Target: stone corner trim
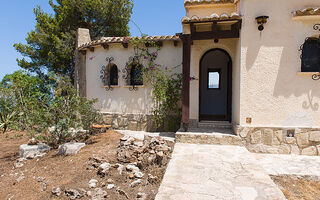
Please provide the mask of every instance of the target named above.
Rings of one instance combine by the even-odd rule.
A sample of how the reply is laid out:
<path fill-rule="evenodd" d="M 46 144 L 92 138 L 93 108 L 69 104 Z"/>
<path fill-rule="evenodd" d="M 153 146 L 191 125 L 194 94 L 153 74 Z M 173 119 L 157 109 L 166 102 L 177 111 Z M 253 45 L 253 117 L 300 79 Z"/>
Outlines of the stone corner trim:
<path fill-rule="evenodd" d="M 305 128 L 301 129 L 267 128 L 255 127 L 238 127 L 235 129 L 235 133 L 240 136 L 245 143 L 249 151 L 256 153 L 286 154 L 306 155 L 313 156 L 320 155 L 320 129 Z M 294 130 L 294 137 L 288 137 L 288 130 Z"/>

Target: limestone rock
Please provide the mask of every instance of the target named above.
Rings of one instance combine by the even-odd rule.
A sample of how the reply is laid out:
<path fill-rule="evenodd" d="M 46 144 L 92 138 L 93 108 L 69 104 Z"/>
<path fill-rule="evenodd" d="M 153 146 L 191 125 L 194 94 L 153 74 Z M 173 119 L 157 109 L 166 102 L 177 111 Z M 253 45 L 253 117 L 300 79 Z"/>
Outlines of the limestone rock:
<path fill-rule="evenodd" d="M 317 148 L 313 146 L 308 147 L 303 149 L 302 150 L 301 154 L 304 155 L 313 156 L 317 155 Z"/>
<path fill-rule="evenodd" d="M 314 131 L 310 132 L 309 140 L 313 142 L 320 142 L 320 131 Z"/>
<path fill-rule="evenodd" d="M 297 143 L 299 147 L 305 147 L 309 145 L 309 134 L 307 132 L 303 133 L 304 132 L 300 132 L 296 134 Z"/>
<path fill-rule="evenodd" d="M 117 166 L 117 169 L 120 175 L 122 175 L 123 170 L 124 168 L 124 166 L 120 164 L 117 164 L 118 168 Z"/>
<path fill-rule="evenodd" d="M 112 164 L 108 163 L 104 162 L 106 163 L 101 164 L 98 169 L 98 174 L 104 176 L 108 173 L 111 167 L 111 165 Z"/>
<path fill-rule="evenodd" d="M 261 130 L 257 131 L 254 131 L 256 132 L 251 133 L 250 137 L 251 141 L 252 144 L 256 144 L 260 143 L 262 134 Z"/>
<path fill-rule="evenodd" d="M 141 184 L 141 180 L 139 179 L 140 180 L 136 180 L 130 184 L 130 187 L 135 187 L 140 184 Z"/>
<path fill-rule="evenodd" d="M 50 147 L 49 146 L 45 144 L 31 145 L 24 144 L 20 146 L 20 157 L 23 158 L 31 158 L 31 159 L 37 156 L 40 156 L 50 151 Z"/>
<path fill-rule="evenodd" d="M 138 129 L 138 122 L 132 121 L 129 123 L 129 130 L 133 131 L 137 131 Z"/>
<path fill-rule="evenodd" d="M 104 115 L 103 118 L 104 123 L 108 125 L 112 125 L 113 117 L 108 115 Z"/>
<path fill-rule="evenodd" d="M 265 129 L 263 133 L 263 144 L 267 145 L 272 146 L 273 142 L 273 130 L 271 129 Z"/>
<path fill-rule="evenodd" d="M 247 137 L 248 133 L 252 131 L 252 128 L 250 127 L 244 127 L 243 129 L 239 131 L 239 133 L 240 137 L 245 138 Z"/>
<path fill-rule="evenodd" d="M 126 167 L 127 170 L 132 172 L 135 173 L 140 172 L 140 169 L 134 164 L 128 164 Z"/>
<path fill-rule="evenodd" d="M 78 199 L 82 198 L 83 196 L 78 190 L 72 189 L 67 189 L 66 188 L 65 193 L 71 200 Z"/>
<path fill-rule="evenodd" d="M 40 182 L 42 182 L 46 179 L 43 177 L 37 177 L 37 181 Z"/>
<path fill-rule="evenodd" d="M 87 194 L 91 199 L 92 200 L 102 200 L 107 199 L 108 195 L 106 191 L 101 188 L 97 188 L 93 191 L 91 191 L 87 192 Z"/>
<path fill-rule="evenodd" d="M 318 151 L 318 155 L 320 156 L 320 145 L 317 145 L 316 147 Z"/>
<path fill-rule="evenodd" d="M 37 145 L 38 143 L 38 142 L 35 138 L 31 138 L 28 142 L 28 145 Z"/>
<path fill-rule="evenodd" d="M 300 155 L 300 150 L 298 146 L 296 145 L 290 145 L 291 147 L 291 154 Z"/>
<path fill-rule="evenodd" d="M 140 200 L 147 200 L 147 196 L 148 197 L 146 193 L 143 193 L 139 192 L 138 194 L 137 192 L 137 197 L 136 198 Z"/>
<path fill-rule="evenodd" d="M 286 137 L 285 141 L 286 141 L 287 144 L 295 144 L 296 143 L 296 139 L 293 137 Z"/>
<path fill-rule="evenodd" d="M 113 179 L 109 178 L 108 180 L 107 178 L 107 183 L 109 184 L 113 184 L 114 183 Z"/>
<path fill-rule="evenodd" d="M 85 143 L 65 143 L 67 144 L 60 145 L 58 150 L 58 154 L 61 155 L 74 155 L 78 153 L 84 146 L 85 148 Z"/>
<path fill-rule="evenodd" d="M 51 192 L 52 194 L 53 195 L 59 197 L 60 196 L 62 192 L 60 187 L 54 187 Z"/>
<path fill-rule="evenodd" d="M 114 188 L 116 186 L 113 184 L 108 184 L 107 187 L 108 190 L 110 190 Z"/>
<path fill-rule="evenodd" d="M 43 192 L 47 190 L 47 183 L 42 183 L 40 190 Z"/>
<path fill-rule="evenodd" d="M 92 188 L 96 188 L 98 183 L 99 182 L 95 179 L 91 179 L 89 182 L 89 187 Z"/>
<path fill-rule="evenodd" d="M 16 168 L 20 168 L 24 166 L 24 164 L 22 162 L 18 162 L 14 164 L 15 169 Z"/>
<path fill-rule="evenodd" d="M 123 137 L 119 140 L 121 141 L 120 144 L 121 146 L 125 146 L 132 145 L 134 143 L 135 139 L 133 137 L 129 136 L 127 136 L 127 135 Z"/>
<path fill-rule="evenodd" d="M 134 175 L 134 177 L 139 179 L 143 178 L 144 174 L 141 172 L 135 172 Z"/>
<path fill-rule="evenodd" d="M 118 187 L 116 190 L 119 194 L 125 197 L 127 198 L 125 199 L 129 199 L 129 198 L 125 191 L 122 190 Z"/>
<path fill-rule="evenodd" d="M 274 136 L 277 138 L 280 143 L 283 143 L 284 139 L 284 135 L 282 130 L 276 130 L 278 131 L 274 131 Z"/>
<path fill-rule="evenodd" d="M 112 126 L 114 129 L 118 129 L 119 128 L 118 119 L 116 118 L 114 118 L 112 122 Z"/>
<path fill-rule="evenodd" d="M 148 174 L 148 182 L 151 184 L 156 184 L 160 181 L 159 180 L 157 176 L 154 176 L 150 174 Z"/>

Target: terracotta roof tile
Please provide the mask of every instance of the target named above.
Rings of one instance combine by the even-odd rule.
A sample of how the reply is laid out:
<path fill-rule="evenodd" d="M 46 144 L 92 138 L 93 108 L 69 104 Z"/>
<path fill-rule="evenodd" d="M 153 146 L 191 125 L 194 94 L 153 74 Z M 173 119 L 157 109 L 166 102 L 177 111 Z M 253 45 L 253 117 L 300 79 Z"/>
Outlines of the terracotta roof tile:
<path fill-rule="evenodd" d="M 99 40 L 95 40 L 81 45 L 77 48 L 80 50 L 93 46 L 101 45 L 103 44 L 120 43 L 127 42 L 131 39 L 136 38 L 134 37 L 103 37 Z M 181 39 L 177 36 L 173 35 L 169 36 L 148 36 L 144 38 L 148 41 L 166 41 L 175 40 L 179 40 Z M 140 36 L 139 38 L 141 38 Z"/>
<path fill-rule="evenodd" d="M 315 7 L 317 8 L 307 8 L 298 10 L 293 12 L 293 14 L 295 17 L 298 16 L 309 16 L 320 15 L 320 7 Z"/>
<path fill-rule="evenodd" d="M 198 22 L 209 21 L 220 20 L 237 19 L 241 19 L 241 16 L 237 13 L 231 13 L 230 15 L 226 14 L 223 14 L 219 15 L 215 13 L 213 13 L 213 14 L 209 16 L 199 17 L 195 15 L 196 16 L 188 17 L 183 17 L 182 22 L 183 23 Z"/>
<path fill-rule="evenodd" d="M 185 6 L 199 5 L 208 4 L 225 4 L 229 3 L 233 4 L 238 2 L 238 0 L 185 0 L 184 3 Z"/>

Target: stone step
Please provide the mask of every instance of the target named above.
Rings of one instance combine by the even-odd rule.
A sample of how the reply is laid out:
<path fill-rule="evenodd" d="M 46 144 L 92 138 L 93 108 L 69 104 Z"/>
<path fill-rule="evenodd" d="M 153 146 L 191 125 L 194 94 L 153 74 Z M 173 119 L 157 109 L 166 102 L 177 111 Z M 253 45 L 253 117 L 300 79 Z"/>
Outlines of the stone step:
<path fill-rule="evenodd" d="M 202 129 L 198 128 L 196 129 L 191 129 L 187 132 L 178 131 L 176 134 L 175 139 L 176 137 L 176 142 L 180 143 L 201 144 L 205 144 L 224 145 L 235 145 L 242 146 L 245 144 L 239 136 L 234 135 L 231 129 L 220 129 L 216 128 L 208 129 Z"/>
<path fill-rule="evenodd" d="M 231 123 L 227 121 L 200 121 L 198 124 L 198 128 L 216 128 L 227 129 L 231 129 L 232 127 Z"/>

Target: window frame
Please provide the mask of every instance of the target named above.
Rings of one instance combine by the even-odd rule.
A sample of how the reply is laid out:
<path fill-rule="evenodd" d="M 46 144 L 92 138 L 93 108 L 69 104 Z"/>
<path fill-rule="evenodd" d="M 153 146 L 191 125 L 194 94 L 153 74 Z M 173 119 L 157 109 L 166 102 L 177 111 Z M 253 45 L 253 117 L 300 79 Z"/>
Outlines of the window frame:
<path fill-rule="evenodd" d="M 132 86 L 143 86 L 144 84 L 143 78 L 143 74 L 142 69 L 143 71 L 143 66 L 139 63 L 132 63 L 130 67 L 129 74 L 130 80 L 129 85 Z M 140 71 L 141 77 L 142 80 L 137 80 L 135 79 L 133 74 L 133 70 L 137 71 L 138 70 Z"/>
<path fill-rule="evenodd" d="M 221 90 L 221 69 L 219 68 L 208 68 L 207 73 L 207 90 Z M 209 88 L 209 76 L 210 72 L 217 72 L 219 75 L 219 83 L 218 83 L 219 85 L 218 86 L 220 87 L 216 88 Z"/>
<path fill-rule="evenodd" d="M 304 43 L 301 47 L 302 54 L 301 55 L 301 72 L 320 72 L 320 38 L 312 37 L 310 37 L 306 39 Z M 313 47 L 314 48 L 316 47 L 311 46 L 309 47 L 305 45 L 309 45 L 307 44 L 311 45 L 313 41 L 314 42 L 316 43 L 312 45 L 318 45 L 317 50 L 317 51 L 319 54 L 319 56 L 317 56 L 317 59 L 314 59 L 318 62 L 314 64 L 316 65 L 308 68 L 306 63 L 307 61 L 312 59 L 312 57 L 305 54 L 309 53 L 305 51 L 311 51 Z"/>
<path fill-rule="evenodd" d="M 109 76 L 109 86 L 118 86 L 119 84 L 119 70 L 117 65 L 113 63 L 110 63 L 108 68 Z M 116 77 L 113 77 L 113 72 L 116 72 Z M 116 78 L 116 84 L 113 84 L 113 82 Z"/>

